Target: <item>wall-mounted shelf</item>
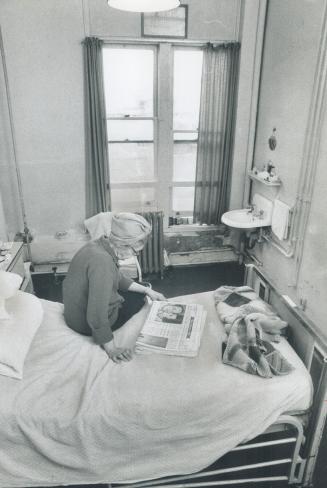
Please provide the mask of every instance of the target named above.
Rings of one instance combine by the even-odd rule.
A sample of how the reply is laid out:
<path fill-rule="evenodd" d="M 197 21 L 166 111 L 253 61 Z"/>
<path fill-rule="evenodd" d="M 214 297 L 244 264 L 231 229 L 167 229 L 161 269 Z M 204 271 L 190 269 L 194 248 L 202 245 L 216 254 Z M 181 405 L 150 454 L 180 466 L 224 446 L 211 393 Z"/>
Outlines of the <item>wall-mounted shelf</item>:
<path fill-rule="evenodd" d="M 277 187 L 281 186 L 281 182 L 280 180 L 272 182 L 260 178 L 251 171 L 250 172 L 249 170 L 248 175 L 250 178 L 251 179 L 259 182 L 267 186 L 273 187 Z"/>

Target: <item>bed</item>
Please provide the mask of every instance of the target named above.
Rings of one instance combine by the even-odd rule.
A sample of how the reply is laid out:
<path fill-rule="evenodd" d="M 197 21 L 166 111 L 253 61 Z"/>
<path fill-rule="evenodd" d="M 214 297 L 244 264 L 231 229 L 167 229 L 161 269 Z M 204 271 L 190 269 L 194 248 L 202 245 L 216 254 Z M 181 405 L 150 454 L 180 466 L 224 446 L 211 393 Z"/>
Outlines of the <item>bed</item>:
<path fill-rule="evenodd" d="M 289 376 L 266 379 L 246 374 L 221 362 L 222 325 L 218 321 L 211 292 L 181 297 L 175 300 L 205 305 L 207 316 L 199 355 L 195 358 L 168 357 L 156 355 L 136 355 L 132 362 L 117 365 L 109 361 L 105 353 L 89 339 L 72 332 L 64 323 L 61 303 L 42 301 L 44 317 L 25 362 L 23 381 L 0 377 L 0 488 L 104 483 L 117 484 L 121 483 L 136 487 L 145 486 L 217 486 L 225 484 L 226 480 L 217 480 L 217 476 L 245 472 L 245 477 L 237 477 L 237 482 L 264 480 L 259 470 L 263 467 L 287 466 L 287 475 L 265 476 L 266 481 L 286 481 L 306 487 L 310 484 L 326 413 L 326 347 L 323 339 L 310 323 L 274 288 L 259 270 L 249 265 L 245 280 L 258 291 L 291 326 L 291 344 L 285 340 L 278 346 L 295 368 Z M 292 444 L 291 457 L 225 468 L 205 469 L 227 453 L 286 444 Z M 132 321 L 117 332 L 117 343 L 133 345 L 143 320 Z M 252 440 L 263 433 L 275 436 L 262 441 Z M 197 478 L 195 485 L 189 480 Z"/>

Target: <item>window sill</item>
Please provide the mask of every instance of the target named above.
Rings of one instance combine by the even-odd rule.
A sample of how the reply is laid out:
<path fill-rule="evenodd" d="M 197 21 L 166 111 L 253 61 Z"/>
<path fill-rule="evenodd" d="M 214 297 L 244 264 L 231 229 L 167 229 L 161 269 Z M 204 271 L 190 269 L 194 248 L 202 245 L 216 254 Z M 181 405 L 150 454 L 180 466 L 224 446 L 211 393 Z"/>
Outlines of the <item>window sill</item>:
<path fill-rule="evenodd" d="M 224 224 L 214 225 L 206 225 L 192 224 L 188 224 L 184 225 L 183 224 L 179 225 L 173 225 L 168 227 L 163 231 L 167 234 L 172 233 L 182 233 L 193 232 L 191 233 L 198 232 L 202 232 L 215 231 L 220 230 L 225 227 Z"/>

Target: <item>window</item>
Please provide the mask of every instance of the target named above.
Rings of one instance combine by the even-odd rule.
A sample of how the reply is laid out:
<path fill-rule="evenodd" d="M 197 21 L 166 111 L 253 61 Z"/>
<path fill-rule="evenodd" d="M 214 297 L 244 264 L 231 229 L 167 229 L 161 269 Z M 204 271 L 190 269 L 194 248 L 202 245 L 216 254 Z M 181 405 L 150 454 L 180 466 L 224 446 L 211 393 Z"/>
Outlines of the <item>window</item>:
<path fill-rule="evenodd" d="M 129 211 L 135 211 L 150 207 L 156 206 L 155 190 L 153 185 L 156 177 L 155 170 L 154 143 L 154 124 L 155 120 L 154 107 L 155 78 L 154 74 L 155 58 L 155 49 L 146 47 L 138 48 L 131 46 L 114 46 L 105 48 L 103 53 L 104 67 L 104 76 L 110 168 L 111 192 L 112 205 L 114 210 Z"/>
<path fill-rule="evenodd" d="M 202 50 L 198 48 L 178 47 L 165 43 L 157 45 L 123 45 L 109 44 L 105 46 L 103 54 L 104 68 L 104 81 L 106 105 L 112 208 L 118 211 L 142 211 L 158 209 L 163 210 L 168 222 L 168 217 L 177 218 L 185 222 L 192 222 L 197 145 L 202 65 Z"/>
<path fill-rule="evenodd" d="M 201 82 L 202 66 L 202 51 L 190 49 L 175 49 L 174 56 L 174 67 L 173 116 L 173 138 L 174 142 L 173 161 L 172 206 L 173 215 L 179 214 L 182 221 L 191 222 L 193 214 L 194 194 L 194 184 L 195 180 L 199 117 Z"/>

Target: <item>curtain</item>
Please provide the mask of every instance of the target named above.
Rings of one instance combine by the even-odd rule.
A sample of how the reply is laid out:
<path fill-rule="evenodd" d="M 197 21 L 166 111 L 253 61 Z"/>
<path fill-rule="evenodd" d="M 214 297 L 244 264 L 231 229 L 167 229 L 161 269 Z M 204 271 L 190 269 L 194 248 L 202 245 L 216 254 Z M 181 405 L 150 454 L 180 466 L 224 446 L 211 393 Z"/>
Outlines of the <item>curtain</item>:
<path fill-rule="evenodd" d="M 98 213 L 110 210 L 109 181 L 109 173 L 108 150 L 106 124 L 106 116 L 103 80 L 102 45 L 102 41 L 96 38 L 91 37 L 84 39 L 84 59 L 85 81 L 85 118 L 86 140 L 86 218 L 90 217 Z"/>
<path fill-rule="evenodd" d="M 209 45 L 205 48 L 203 65 L 199 125 L 199 131 L 195 188 L 194 211 L 194 223 L 216 224 L 220 222 L 221 215 L 226 211 L 229 199 L 231 170 L 233 150 L 235 118 L 237 99 L 238 66 L 239 62 L 239 43 L 231 43 L 215 46 Z"/>

